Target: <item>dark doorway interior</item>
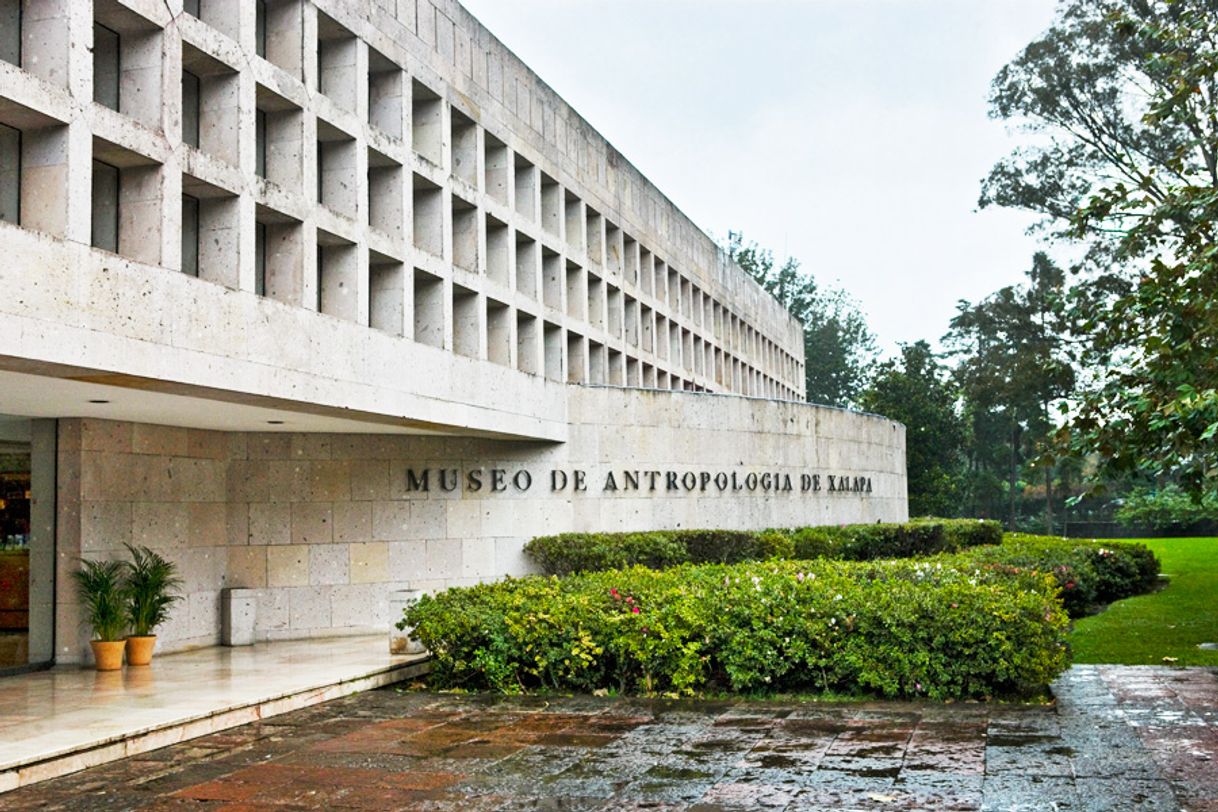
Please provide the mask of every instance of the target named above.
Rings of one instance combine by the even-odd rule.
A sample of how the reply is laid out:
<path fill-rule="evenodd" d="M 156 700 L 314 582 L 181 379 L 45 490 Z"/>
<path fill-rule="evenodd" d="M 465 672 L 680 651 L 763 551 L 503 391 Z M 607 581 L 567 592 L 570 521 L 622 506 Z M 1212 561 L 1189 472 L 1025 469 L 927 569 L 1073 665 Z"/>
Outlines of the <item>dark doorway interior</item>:
<path fill-rule="evenodd" d="M 0 669 L 28 664 L 29 658 L 30 556 L 31 518 L 31 450 L 28 442 L 0 438 Z"/>

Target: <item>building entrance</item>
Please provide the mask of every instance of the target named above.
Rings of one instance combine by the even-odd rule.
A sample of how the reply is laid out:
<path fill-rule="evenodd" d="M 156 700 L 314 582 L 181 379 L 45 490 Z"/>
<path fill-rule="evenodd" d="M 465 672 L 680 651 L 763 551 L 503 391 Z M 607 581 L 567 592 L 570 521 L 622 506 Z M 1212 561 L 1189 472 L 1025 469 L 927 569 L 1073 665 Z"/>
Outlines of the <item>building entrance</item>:
<path fill-rule="evenodd" d="M 49 665 L 54 658 L 54 610 L 56 439 L 56 420 L 31 419 L 0 414 L 0 676 Z"/>
<path fill-rule="evenodd" d="M 0 670 L 27 665 L 29 660 L 30 558 L 31 516 L 31 466 L 30 421 L 0 416 Z"/>

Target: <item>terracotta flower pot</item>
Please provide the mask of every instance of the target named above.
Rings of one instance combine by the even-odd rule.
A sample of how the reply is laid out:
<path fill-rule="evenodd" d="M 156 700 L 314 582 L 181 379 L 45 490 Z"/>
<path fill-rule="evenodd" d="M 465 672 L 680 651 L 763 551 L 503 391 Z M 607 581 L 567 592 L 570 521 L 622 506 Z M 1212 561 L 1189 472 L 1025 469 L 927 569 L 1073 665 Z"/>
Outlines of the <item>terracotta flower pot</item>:
<path fill-rule="evenodd" d="M 146 666 L 150 665 L 156 640 L 155 634 L 148 636 L 131 636 L 126 639 L 126 645 L 127 665 L 132 666 Z"/>
<path fill-rule="evenodd" d="M 121 669 L 125 647 L 125 641 L 108 641 L 92 640 L 90 644 L 94 655 L 96 671 L 116 671 Z"/>

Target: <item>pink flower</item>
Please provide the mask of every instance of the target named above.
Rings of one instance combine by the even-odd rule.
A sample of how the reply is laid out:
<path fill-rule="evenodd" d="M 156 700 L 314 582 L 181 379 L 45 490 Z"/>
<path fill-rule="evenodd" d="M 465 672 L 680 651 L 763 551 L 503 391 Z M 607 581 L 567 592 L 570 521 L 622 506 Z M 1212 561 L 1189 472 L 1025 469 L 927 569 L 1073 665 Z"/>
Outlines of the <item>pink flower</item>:
<path fill-rule="evenodd" d="M 632 613 L 638 615 L 636 614 L 640 614 L 640 608 L 636 606 L 632 608 Z"/>

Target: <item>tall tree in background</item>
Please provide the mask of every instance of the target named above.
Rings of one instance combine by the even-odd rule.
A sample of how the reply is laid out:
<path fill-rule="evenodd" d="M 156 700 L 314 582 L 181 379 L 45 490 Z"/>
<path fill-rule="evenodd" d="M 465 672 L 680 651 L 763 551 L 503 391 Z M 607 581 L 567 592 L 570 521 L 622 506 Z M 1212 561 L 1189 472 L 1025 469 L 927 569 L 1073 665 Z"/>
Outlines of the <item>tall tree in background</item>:
<path fill-rule="evenodd" d="M 965 478 L 965 426 L 956 411 L 956 395 L 947 370 L 934 356 L 927 342 L 921 341 L 901 346 L 901 358 L 879 363 L 869 386 L 860 397 L 860 405 L 865 409 L 905 423 L 910 515 L 957 516 L 964 506 Z"/>
<path fill-rule="evenodd" d="M 842 407 L 855 405 L 877 351 L 875 339 L 855 301 L 841 289 L 819 287 L 812 275 L 802 271 L 798 261 L 790 257 L 776 269 L 772 252 L 752 242 L 746 243 L 741 232 L 730 232 L 724 248 L 730 257 L 778 301 L 804 327 L 806 397 L 809 402 Z"/>
<path fill-rule="evenodd" d="M 991 91 L 991 114 L 1031 131 L 1035 145 L 1021 148 L 995 166 L 984 183 L 980 204 L 1018 207 L 1043 215 L 1042 229 L 1055 238 L 1085 241 L 1084 277 L 1073 293 L 1074 325 L 1089 340 L 1080 360 L 1089 376 L 1069 426 L 1058 437 L 1063 447 L 1098 456 L 1100 477 L 1116 479 L 1133 472 L 1177 477 L 1192 493 L 1212 492 L 1218 472 L 1218 248 L 1214 240 L 1218 206 L 1218 8 L 1212 0 L 1066 0 L 1050 29 L 997 74 Z"/>
<path fill-rule="evenodd" d="M 983 470 L 1004 466 L 1007 475 L 1008 525 L 1015 529 L 1019 517 L 1020 473 L 1029 460 L 1038 468 L 1045 485 L 1046 527 L 1053 532 L 1054 468 L 1050 461 L 1041 457 L 1054 426 L 1053 413 L 1058 403 L 1072 391 L 1075 377 L 1063 336 L 1065 332 L 1064 300 L 1066 275 L 1043 253 L 1036 253 L 1025 284 L 1004 287 L 976 305 L 962 301 L 944 341 L 958 361 L 956 373 L 972 422 L 974 443 L 972 462 L 974 469 Z"/>

